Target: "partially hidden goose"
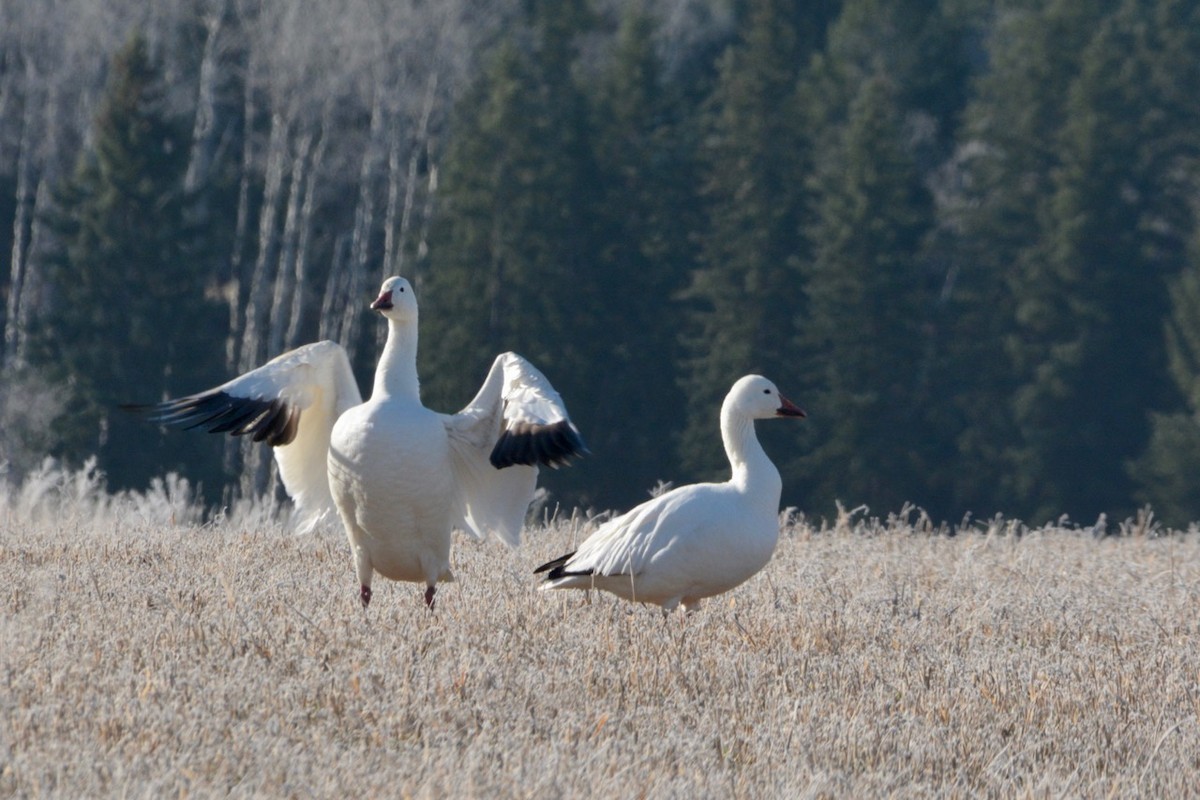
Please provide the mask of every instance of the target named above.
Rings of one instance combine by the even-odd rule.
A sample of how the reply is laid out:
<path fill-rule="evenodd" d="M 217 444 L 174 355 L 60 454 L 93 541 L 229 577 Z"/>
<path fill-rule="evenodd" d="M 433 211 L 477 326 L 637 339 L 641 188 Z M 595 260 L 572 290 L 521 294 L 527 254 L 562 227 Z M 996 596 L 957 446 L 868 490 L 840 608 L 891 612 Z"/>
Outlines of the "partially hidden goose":
<path fill-rule="evenodd" d="M 456 526 L 483 540 L 490 534 L 515 549 L 534 491 L 539 463 L 558 467 L 587 450 L 559 395 L 539 370 L 511 351 L 497 356 L 475 398 L 456 415 L 436 413 L 421 404 L 417 372 L 418 307 L 411 283 L 403 277 L 387 278 L 371 307 L 388 321 L 387 339 L 377 367 L 371 398 L 363 403 L 345 349 L 330 340 L 302 346 L 211 390 L 153 405 L 126 407 L 149 413 L 152 421 L 232 435 L 249 435 L 272 446 L 285 489 L 310 528 L 337 510 L 348 536 L 360 585 L 359 598 L 364 608 L 370 604 L 372 579 L 376 572 L 391 580 L 425 583 L 425 603 L 432 608 L 437 582 L 454 580 L 450 568 L 451 533 Z"/>
<path fill-rule="evenodd" d="M 757 440 L 753 420 L 778 417 L 803 418 L 806 412 L 780 394 L 774 383 L 759 375 L 749 375 L 737 380 L 723 401 L 720 416 L 720 427 L 725 450 L 732 467 L 732 478 L 724 483 L 705 483 L 682 486 L 666 492 L 601 525 L 577 550 L 538 567 L 534 573 L 546 573 L 539 589 L 602 589 L 628 600 L 659 605 L 666 614 L 682 603 L 686 612 L 697 608 L 702 599 L 722 593 L 744 582 L 767 564 L 775 549 L 779 531 L 780 475 Z"/>

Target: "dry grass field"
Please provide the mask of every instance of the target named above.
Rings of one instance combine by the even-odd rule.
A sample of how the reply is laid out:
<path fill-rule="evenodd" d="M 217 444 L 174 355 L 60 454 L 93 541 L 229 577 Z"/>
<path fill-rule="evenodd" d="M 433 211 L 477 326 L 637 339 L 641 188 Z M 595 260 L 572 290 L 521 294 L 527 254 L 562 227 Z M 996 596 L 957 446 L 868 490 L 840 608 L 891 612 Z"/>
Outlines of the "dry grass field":
<path fill-rule="evenodd" d="M 300 537 L 253 510 L 204 526 L 195 524 L 181 487 L 170 484 L 151 496 L 104 500 L 83 477 L 44 476 L 41 488 L 0 490 L 0 797 L 781 797 L 1185 797 L 1200 792 L 1200 534 L 1131 533 L 1100 539 L 1078 530 L 981 523 L 952 537 L 923 529 L 914 516 L 881 521 L 847 517 L 824 529 L 801 521 L 787 526 L 772 564 L 750 582 L 686 619 L 595 595 L 535 592 L 531 567 L 564 551 L 591 528 L 585 520 L 563 520 L 529 530 L 521 553 L 459 541 L 455 561 L 459 583 L 443 586 L 435 614 L 424 611 L 417 586 L 380 582 L 370 612 L 360 610 L 346 543 L 336 531 Z"/>

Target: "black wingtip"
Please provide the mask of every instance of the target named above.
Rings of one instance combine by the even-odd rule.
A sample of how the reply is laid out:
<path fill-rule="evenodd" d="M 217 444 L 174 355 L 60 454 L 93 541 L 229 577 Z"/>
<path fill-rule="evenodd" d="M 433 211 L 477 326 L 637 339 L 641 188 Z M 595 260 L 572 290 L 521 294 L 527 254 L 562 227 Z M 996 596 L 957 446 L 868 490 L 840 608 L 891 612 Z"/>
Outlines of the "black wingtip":
<path fill-rule="evenodd" d="M 266 438 L 267 443 L 272 447 L 281 446 L 291 443 L 297 436 L 300 417 L 300 409 L 293 407 L 285 407 L 285 418 L 274 428 Z"/>
<path fill-rule="evenodd" d="M 490 463 L 498 469 L 514 465 L 531 465 L 542 464 L 556 468 L 570 463 L 574 459 L 590 453 L 577 429 L 566 419 L 548 425 L 516 423 L 504 431 L 494 447 L 490 456 Z"/>
<path fill-rule="evenodd" d="M 222 391 L 213 391 L 148 405 L 142 404 L 119 404 L 123 411 L 145 415 L 150 422 L 190 429 L 199 429 L 211 433 L 226 433 L 232 436 L 251 435 L 254 441 L 265 441 L 272 446 L 286 445 L 296 438 L 300 411 L 282 400 L 236 397 Z"/>
<path fill-rule="evenodd" d="M 592 574 L 592 570 L 580 571 L 567 571 L 565 568 L 566 563 L 575 555 L 575 550 L 560 557 L 541 565 L 534 570 L 534 574 L 547 573 L 545 580 L 552 581 L 563 577 Z"/>

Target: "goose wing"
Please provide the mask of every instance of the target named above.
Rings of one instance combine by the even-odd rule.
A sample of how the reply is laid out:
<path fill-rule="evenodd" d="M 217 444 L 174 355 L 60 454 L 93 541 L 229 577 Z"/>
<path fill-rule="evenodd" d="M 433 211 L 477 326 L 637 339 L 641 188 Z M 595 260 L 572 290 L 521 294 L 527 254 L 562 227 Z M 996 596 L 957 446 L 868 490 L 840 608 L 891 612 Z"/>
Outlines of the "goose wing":
<path fill-rule="evenodd" d="M 460 526 L 482 540 L 492 534 L 511 547 L 517 547 L 526 512 L 536 487 L 538 465 L 562 466 L 588 451 L 560 396 L 541 372 L 519 355 L 510 352 L 498 355 L 476 397 L 457 414 L 443 416 L 451 445 Z"/>
<path fill-rule="evenodd" d="M 653 563 L 663 561 L 681 539 L 686 539 L 691 531 L 705 525 L 704 509 L 698 501 L 697 485 L 677 489 L 651 499 L 602 525 L 573 552 L 538 567 L 534 573 L 547 573 L 544 588 L 553 588 L 560 582 L 573 585 L 572 578 L 583 576 L 611 577 L 618 576 L 641 576 Z"/>
<path fill-rule="evenodd" d="M 335 342 L 324 341 L 299 347 L 217 387 L 188 396 L 148 405 L 128 405 L 123 408 L 147 414 L 150 420 L 168 425 L 236 436 L 251 436 L 254 441 L 264 441 L 272 446 L 285 489 L 310 527 L 323 515 L 335 511 L 327 479 L 327 454 L 333 425 L 344 411 L 363 402 L 345 350 Z"/>

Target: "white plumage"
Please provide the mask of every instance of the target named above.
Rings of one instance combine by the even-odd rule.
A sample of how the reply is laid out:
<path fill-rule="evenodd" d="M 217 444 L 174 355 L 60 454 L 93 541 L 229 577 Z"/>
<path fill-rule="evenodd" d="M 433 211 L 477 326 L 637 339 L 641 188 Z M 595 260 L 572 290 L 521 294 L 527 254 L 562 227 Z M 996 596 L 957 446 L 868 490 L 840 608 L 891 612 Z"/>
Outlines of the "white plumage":
<path fill-rule="evenodd" d="M 731 479 L 723 483 L 701 483 L 676 488 L 644 503 L 604 524 L 575 551 L 541 566 L 535 572 L 548 574 L 540 589 L 599 588 L 629 600 L 659 605 L 668 613 L 681 603 L 687 611 L 696 609 L 702 599 L 730 590 L 758 572 L 772 557 L 779 533 L 778 513 L 781 490 L 781 477 L 756 438 L 753 420 L 774 417 L 804 417 L 805 413 L 782 395 L 770 380 L 751 374 L 736 381 L 722 404 L 720 422 L 722 438 L 732 469 Z"/>
<path fill-rule="evenodd" d="M 234 435 L 249 435 L 272 444 L 283 484 L 308 528 L 337 511 L 352 547 L 363 606 L 370 602 L 372 577 L 376 572 L 390 579 L 425 583 L 427 604 L 432 605 L 436 582 L 453 580 L 449 560 L 452 528 L 462 528 L 482 540 L 490 535 L 515 548 L 535 488 L 538 464 L 562 465 L 587 451 L 557 392 L 537 369 L 513 352 L 498 355 L 476 396 L 459 414 L 439 414 L 422 406 L 416 369 L 418 310 L 412 287 L 404 277 L 388 278 L 372 306 L 387 319 L 389 328 L 370 399 L 363 403 L 344 348 L 329 340 L 300 347 L 214 389 L 152 406 L 130 407 L 150 412 L 156 421 Z"/>

